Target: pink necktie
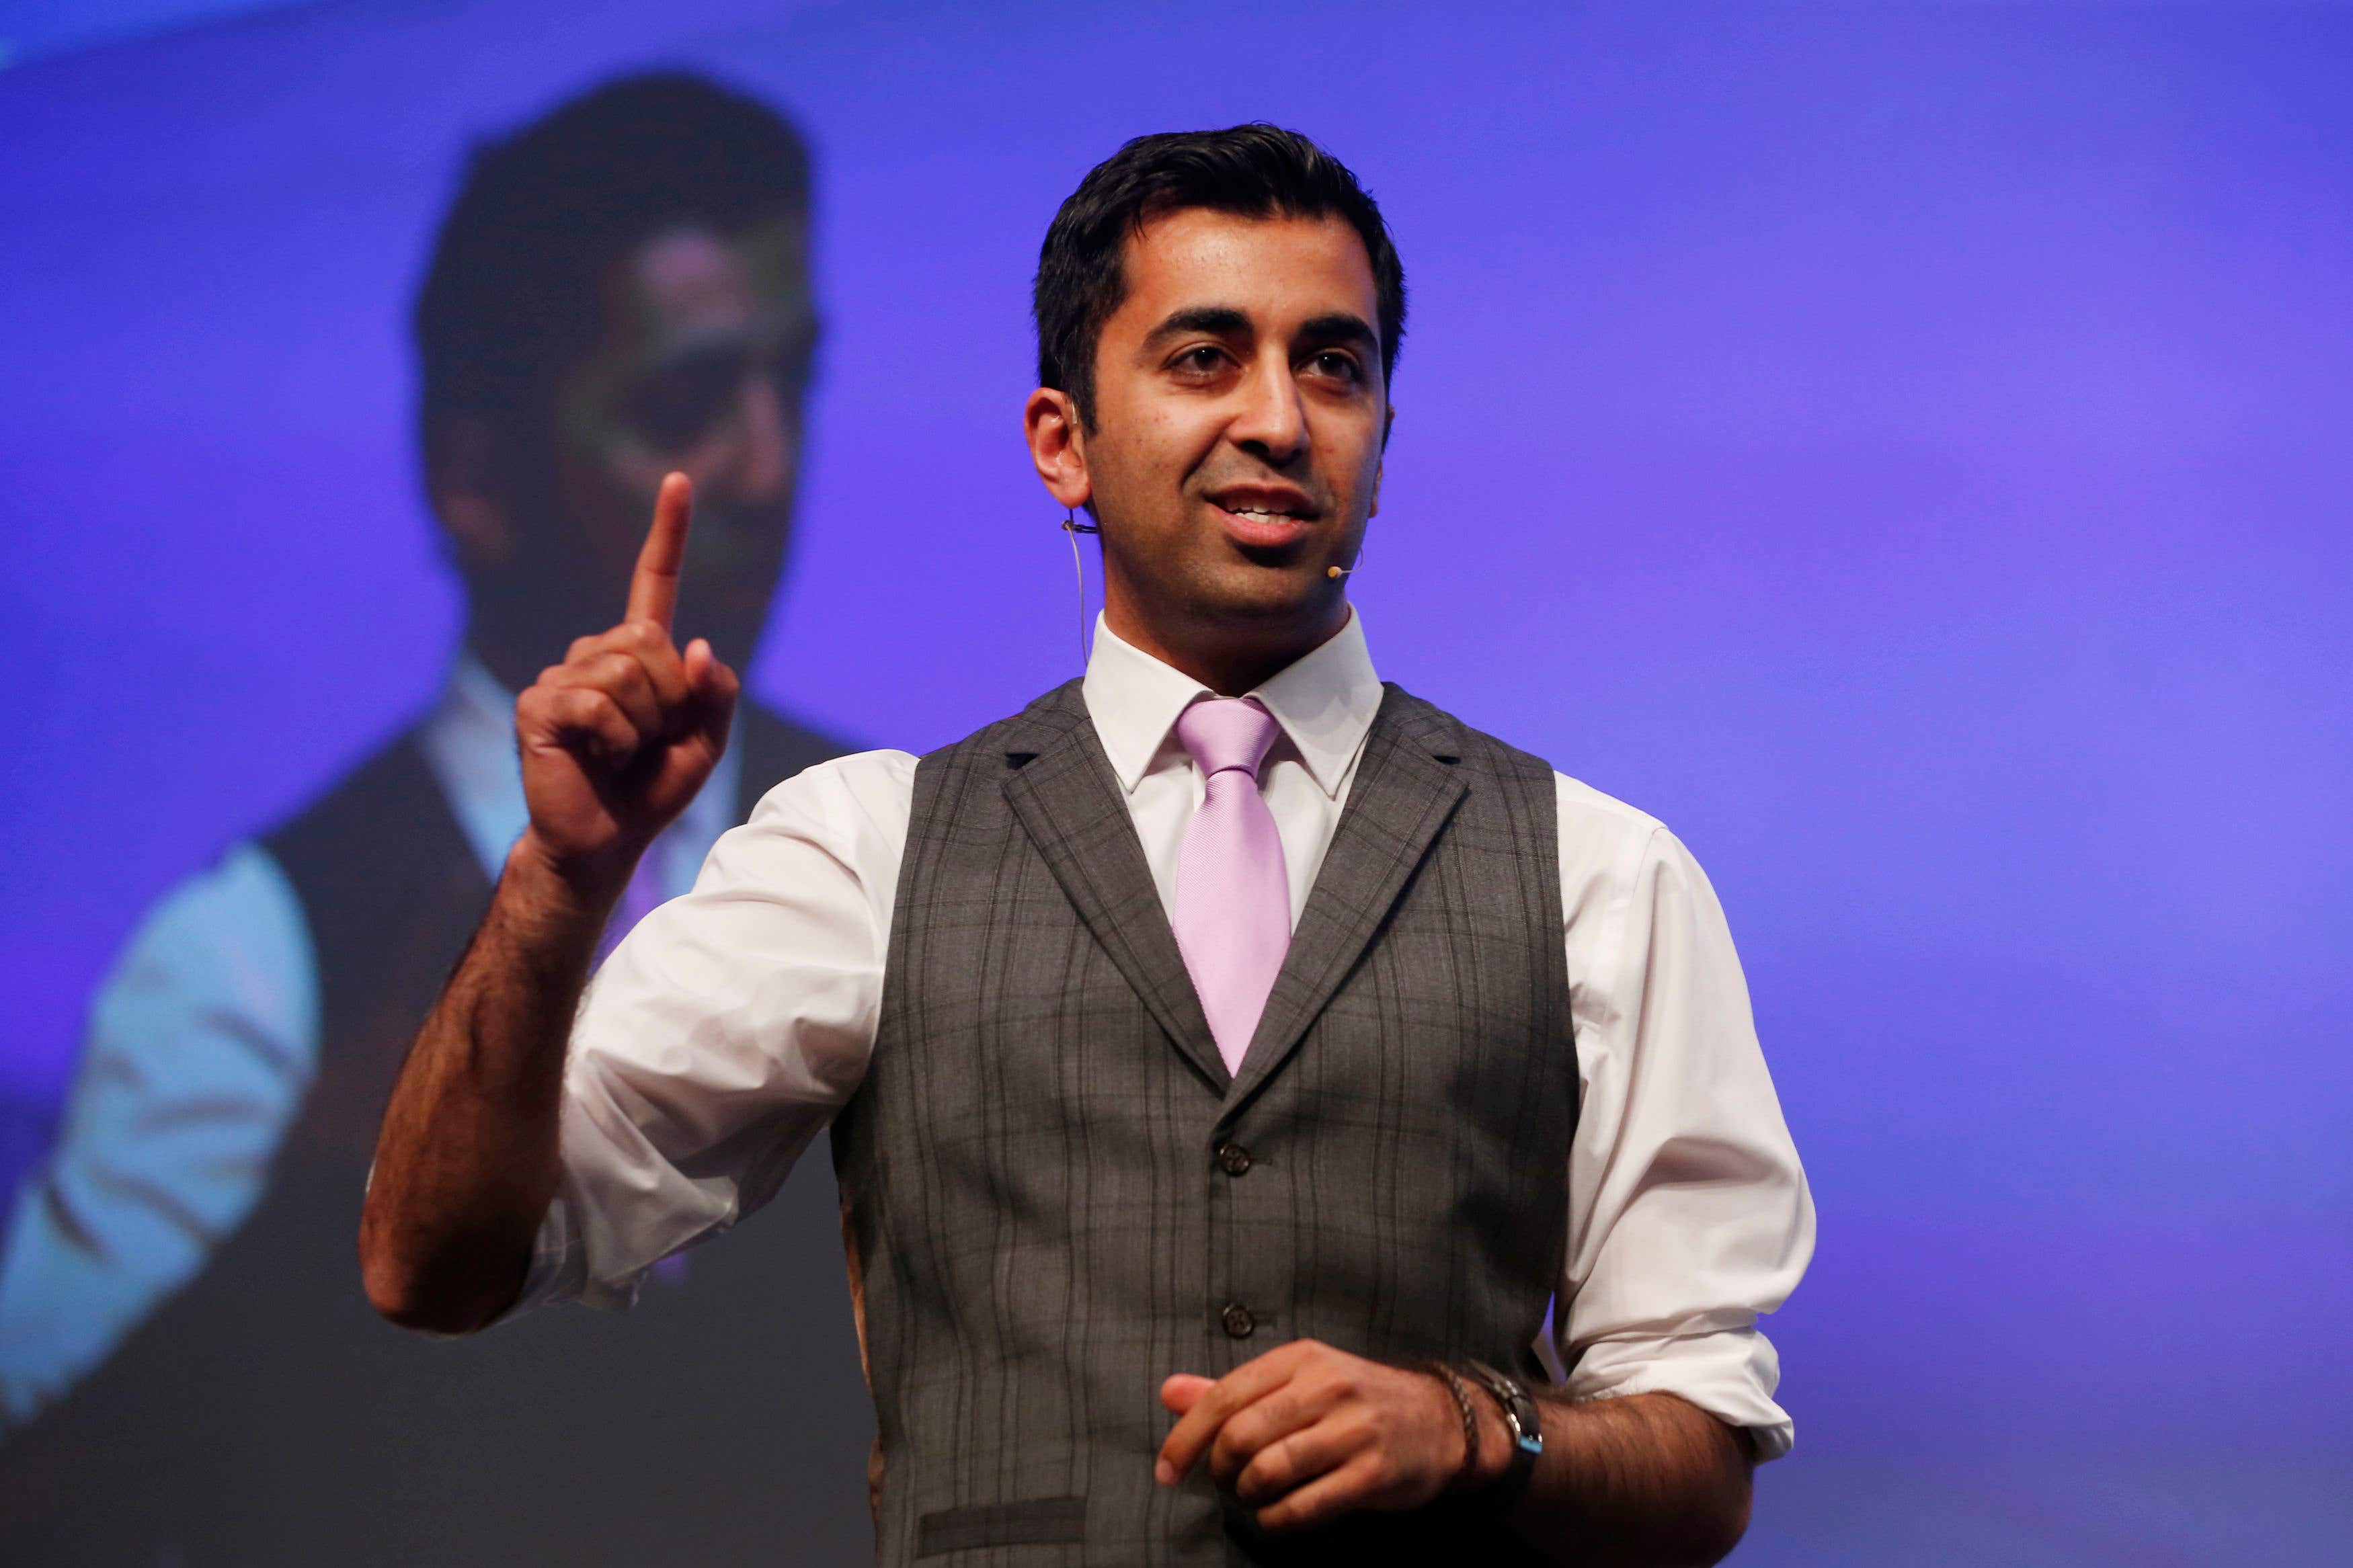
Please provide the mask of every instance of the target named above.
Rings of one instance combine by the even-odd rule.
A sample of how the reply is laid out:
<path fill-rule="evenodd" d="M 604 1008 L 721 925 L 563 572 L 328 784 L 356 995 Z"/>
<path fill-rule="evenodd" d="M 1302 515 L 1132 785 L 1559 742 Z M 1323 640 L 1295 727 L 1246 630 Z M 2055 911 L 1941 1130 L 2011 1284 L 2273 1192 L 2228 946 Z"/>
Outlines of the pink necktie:
<path fill-rule="evenodd" d="M 1182 844 L 1175 903 L 1175 934 L 1221 1056 L 1230 1072 L 1238 1073 L 1286 952 L 1290 936 L 1287 872 L 1276 825 L 1258 785 L 1257 771 L 1279 731 L 1275 720 L 1252 700 L 1214 699 L 1197 701 L 1176 720 L 1176 734 L 1204 774 L 1205 795 Z"/>

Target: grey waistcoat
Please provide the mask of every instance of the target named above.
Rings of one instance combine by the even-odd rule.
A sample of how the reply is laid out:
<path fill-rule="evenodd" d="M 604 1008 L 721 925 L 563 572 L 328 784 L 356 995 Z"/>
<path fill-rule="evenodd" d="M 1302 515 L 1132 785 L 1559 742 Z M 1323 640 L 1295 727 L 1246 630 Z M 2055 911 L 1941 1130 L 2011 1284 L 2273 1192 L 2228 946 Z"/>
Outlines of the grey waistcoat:
<path fill-rule="evenodd" d="M 1577 1084 L 1563 940 L 1552 770 L 1389 685 L 1336 830 L 1239 1077 L 1229 1077 L 1207 1026 L 1113 773 L 1073 681 L 919 764 L 871 1066 L 833 1134 L 879 1434 L 881 1563 L 1215 1564 L 1518 1555 L 1502 1530 L 1469 1502 L 1355 1519 L 1306 1538 L 1265 1536 L 1198 1473 L 1176 1489 L 1155 1485 L 1151 1460 L 1173 1423 L 1156 1395 L 1169 1373 L 1219 1374 L 1290 1340 L 1311 1337 L 1385 1362 L 1472 1356 L 1539 1375 L 1531 1350 L 1561 1266 Z"/>

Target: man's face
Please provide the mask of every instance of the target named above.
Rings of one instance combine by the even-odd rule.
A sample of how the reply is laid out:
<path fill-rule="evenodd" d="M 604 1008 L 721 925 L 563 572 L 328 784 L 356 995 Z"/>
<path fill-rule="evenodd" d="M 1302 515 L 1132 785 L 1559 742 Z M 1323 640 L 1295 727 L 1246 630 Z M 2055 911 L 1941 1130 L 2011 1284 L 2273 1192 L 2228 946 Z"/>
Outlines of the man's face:
<path fill-rule="evenodd" d="M 1103 528 L 1108 594 L 1131 595 L 1149 619 L 1267 626 L 1344 618 L 1343 587 L 1328 568 L 1352 561 L 1375 503 L 1388 409 L 1377 331 L 1377 297 L 1368 257 L 1356 231 L 1342 218 L 1251 217 L 1188 208 L 1153 220 L 1125 243 L 1125 298 L 1098 340 L 1094 428 L 1082 437 L 1092 505 Z"/>
<path fill-rule="evenodd" d="M 739 665 L 748 658 L 767 616 L 787 546 L 802 429 L 801 395 L 814 338 L 801 224 L 780 221 L 731 237 L 691 228 L 659 237 L 640 248 L 607 280 L 605 330 L 596 347 L 559 382 L 555 406 L 554 524 L 577 558 L 575 573 L 556 562 L 522 563 L 574 579 L 595 601 L 577 629 L 591 632 L 617 619 L 662 476 L 678 468 L 696 481 L 696 510 L 680 588 L 680 635 L 708 637 L 722 658 Z"/>

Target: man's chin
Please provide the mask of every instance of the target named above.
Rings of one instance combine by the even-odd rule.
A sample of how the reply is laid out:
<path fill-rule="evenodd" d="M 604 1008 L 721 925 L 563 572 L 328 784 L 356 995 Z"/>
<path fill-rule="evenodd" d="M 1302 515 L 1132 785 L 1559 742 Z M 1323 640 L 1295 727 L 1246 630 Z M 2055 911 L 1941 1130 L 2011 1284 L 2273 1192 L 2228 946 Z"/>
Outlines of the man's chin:
<path fill-rule="evenodd" d="M 697 593 L 691 582 L 681 593 L 676 625 L 676 641 L 681 649 L 696 637 L 706 638 L 721 659 L 741 672 L 756 652 L 769 616 L 774 595 L 765 593 L 718 591 Z"/>
<path fill-rule="evenodd" d="M 696 637 L 706 637 L 720 660 L 740 674 L 746 670 L 756 654 L 760 639 L 760 629 L 721 628 L 715 632 L 709 626 L 681 625 L 677 632 L 681 650 Z"/>
<path fill-rule="evenodd" d="M 1229 568 L 1212 574 L 1203 584 L 1204 607 L 1213 617 L 1232 624 L 1271 628 L 1311 621 L 1327 614 L 1341 596 L 1341 584 L 1297 558 L 1296 552 L 1288 552 L 1292 558 L 1279 564 L 1251 564 L 1241 569 Z"/>

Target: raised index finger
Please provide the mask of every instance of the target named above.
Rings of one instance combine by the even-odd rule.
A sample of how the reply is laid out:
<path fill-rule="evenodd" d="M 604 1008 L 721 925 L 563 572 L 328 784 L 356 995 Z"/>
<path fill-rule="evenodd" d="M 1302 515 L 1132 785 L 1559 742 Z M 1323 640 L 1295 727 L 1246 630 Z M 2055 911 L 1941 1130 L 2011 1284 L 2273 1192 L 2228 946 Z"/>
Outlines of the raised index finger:
<path fill-rule="evenodd" d="M 625 620 L 653 620 L 666 632 L 671 628 L 677 599 L 678 583 L 691 509 L 692 484 L 685 474 L 674 471 L 664 478 L 656 500 L 653 519 L 632 576 Z"/>

